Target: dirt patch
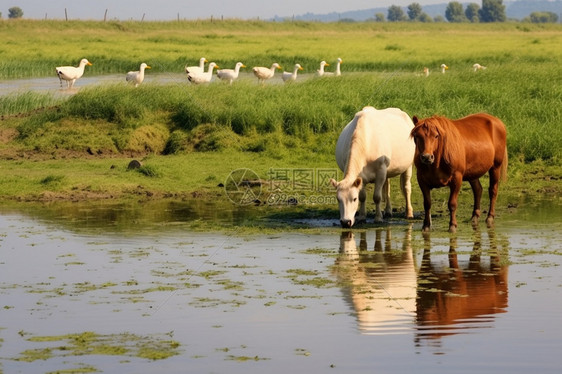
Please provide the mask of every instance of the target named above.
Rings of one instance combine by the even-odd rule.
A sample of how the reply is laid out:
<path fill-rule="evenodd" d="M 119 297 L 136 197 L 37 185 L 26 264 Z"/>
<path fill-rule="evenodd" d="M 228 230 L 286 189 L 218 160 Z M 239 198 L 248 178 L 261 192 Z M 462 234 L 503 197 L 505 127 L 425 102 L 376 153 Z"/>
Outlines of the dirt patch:
<path fill-rule="evenodd" d="M 19 133 L 16 129 L 12 128 L 0 128 L 0 143 L 2 144 L 6 144 L 10 142 L 14 139 L 19 135 Z"/>

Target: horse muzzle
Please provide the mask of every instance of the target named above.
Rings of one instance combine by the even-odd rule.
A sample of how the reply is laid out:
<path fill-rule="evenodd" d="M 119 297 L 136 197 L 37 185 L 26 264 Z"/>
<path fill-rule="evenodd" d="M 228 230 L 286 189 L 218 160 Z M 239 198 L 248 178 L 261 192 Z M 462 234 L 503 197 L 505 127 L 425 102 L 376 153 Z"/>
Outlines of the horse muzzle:
<path fill-rule="evenodd" d="M 435 156 L 432 154 L 421 154 L 420 157 L 421 162 L 427 165 L 432 165 L 435 160 Z"/>
<path fill-rule="evenodd" d="M 340 223 L 343 229 L 344 228 L 350 228 L 354 225 L 353 224 L 352 220 L 346 219 L 340 219 Z"/>

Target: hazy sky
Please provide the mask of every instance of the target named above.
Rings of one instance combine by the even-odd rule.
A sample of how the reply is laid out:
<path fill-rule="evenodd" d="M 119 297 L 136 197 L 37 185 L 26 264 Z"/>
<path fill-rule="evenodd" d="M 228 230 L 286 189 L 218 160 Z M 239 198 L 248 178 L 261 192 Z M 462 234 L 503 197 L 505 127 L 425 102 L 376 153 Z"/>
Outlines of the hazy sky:
<path fill-rule="evenodd" d="M 66 7 L 69 19 L 103 19 L 105 10 L 108 10 L 108 19 L 115 19 L 126 20 L 130 19 L 139 20 L 145 15 L 145 20 L 167 20 L 176 19 L 178 15 L 183 19 L 218 18 L 222 16 L 226 18 L 255 19 L 268 19 L 275 16 L 288 17 L 309 12 L 319 14 L 376 8 L 394 5 L 406 6 L 414 2 L 418 2 L 422 5 L 448 2 L 448 0 L 199 0 L 195 1 L 191 0 L 0 0 L 0 8 L 3 18 L 7 17 L 9 8 L 16 6 L 20 7 L 24 13 L 24 18 L 35 18 L 64 19 Z"/>

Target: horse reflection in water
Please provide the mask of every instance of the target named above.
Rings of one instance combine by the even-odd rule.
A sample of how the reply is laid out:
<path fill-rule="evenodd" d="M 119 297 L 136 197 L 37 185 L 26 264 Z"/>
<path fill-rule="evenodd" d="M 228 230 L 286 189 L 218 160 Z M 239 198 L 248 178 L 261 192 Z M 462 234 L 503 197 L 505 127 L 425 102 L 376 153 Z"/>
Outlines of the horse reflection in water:
<path fill-rule="evenodd" d="M 360 332 L 364 334 L 387 334 L 410 333 L 413 328 L 416 332 L 416 344 L 420 345 L 424 341 L 433 346 L 439 346 L 442 337 L 462 332 L 470 328 L 490 327 L 494 314 L 505 312 L 507 307 L 507 266 L 501 263 L 493 230 L 488 231 L 489 247 L 484 252 L 490 253 L 490 261 L 481 259 L 483 248 L 480 231 L 475 231 L 473 249 L 467 261 L 459 261 L 457 237 L 451 237 L 446 261 L 442 255 L 431 256 L 431 243 L 429 234 L 424 235 L 424 247 L 421 259 L 416 259 L 411 247 L 412 225 L 410 224 L 401 236 L 398 242 L 392 238 L 392 229 L 388 227 L 383 241 L 384 228 L 375 231 L 374 251 L 368 250 L 367 232 L 360 232 L 359 247 L 353 232 L 342 232 L 340 239 L 340 254 L 336 262 L 335 271 L 342 284 L 346 299 L 355 311 Z"/>
<path fill-rule="evenodd" d="M 508 267 L 502 263 L 501 255 L 508 252 L 498 249 L 494 230 L 488 230 L 489 248 L 489 263 L 485 263 L 482 257 L 483 248 L 481 232 L 475 229 L 473 249 L 469 256 L 468 263 L 460 265 L 457 250 L 457 237 L 451 237 L 449 242 L 448 267 L 444 267 L 438 262 L 432 261 L 431 246 L 429 235 L 424 235 L 424 247 L 423 256 L 418 274 L 417 322 L 418 330 L 416 341 L 420 343 L 424 340 L 433 345 L 438 345 L 442 337 L 463 332 L 468 329 L 489 327 L 494 320 L 494 314 L 506 312 L 508 304 Z"/>
<path fill-rule="evenodd" d="M 416 305 L 416 272 L 412 253 L 411 242 L 412 224 L 404 233 L 403 247 L 398 249 L 392 248 L 391 228 L 387 228 L 383 248 L 382 237 L 383 230 L 375 230 L 376 239 L 373 252 L 367 250 L 366 232 L 361 232 L 359 248 L 357 248 L 353 232 L 342 232 L 340 242 L 340 255 L 337 260 L 335 268 L 338 276 L 345 286 L 346 298 L 356 312 L 360 331 L 366 334 L 388 334 L 404 332 L 408 329 L 407 324 L 415 317 Z"/>

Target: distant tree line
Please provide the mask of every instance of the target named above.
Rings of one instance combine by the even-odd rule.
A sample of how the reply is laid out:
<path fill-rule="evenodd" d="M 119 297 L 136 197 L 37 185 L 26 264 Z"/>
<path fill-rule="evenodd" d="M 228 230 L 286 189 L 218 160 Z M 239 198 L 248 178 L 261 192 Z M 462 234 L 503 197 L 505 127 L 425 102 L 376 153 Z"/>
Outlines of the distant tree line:
<path fill-rule="evenodd" d="M 406 14 L 400 6 L 393 5 L 388 8 L 388 12 L 386 20 L 392 22 L 404 21 L 425 22 L 445 22 L 445 20 L 452 23 L 469 22 L 475 23 L 482 22 L 505 22 L 506 18 L 505 7 L 502 0 L 482 0 L 482 7 L 476 3 L 470 3 L 463 10 L 463 4 L 457 1 L 452 1 L 448 3 L 445 12 L 445 17 L 439 15 L 433 18 L 423 11 L 422 6 L 416 2 L 408 4 Z M 544 11 L 538 12 L 533 12 L 527 17 L 523 19 L 524 22 L 541 23 L 555 23 L 560 19 L 556 13 Z M 24 13 L 20 7 L 15 6 L 8 9 L 8 18 L 13 19 L 22 18 Z M 376 13 L 374 19 L 377 22 L 385 22 L 385 16 L 383 13 Z M 354 22 L 353 19 L 343 19 L 339 22 Z M 0 11 L 0 19 L 3 15 Z"/>
<path fill-rule="evenodd" d="M 404 21 L 423 22 L 445 22 L 445 20 L 452 23 L 469 22 L 476 23 L 481 22 L 485 23 L 494 22 L 505 22 L 507 18 L 504 5 L 502 0 L 482 0 L 482 7 L 476 3 L 470 3 L 463 10 L 463 4 L 457 1 L 452 1 L 448 3 L 445 12 L 445 17 L 439 15 L 433 18 L 423 11 L 421 5 L 415 2 L 408 5 L 406 13 L 400 6 L 393 5 L 388 8 L 388 12 L 386 20 L 392 22 Z M 552 12 L 533 12 L 522 21 L 538 23 L 558 22 L 558 15 Z M 376 13 L 374 19 L 377 22 L 385 22 L 384 14 L 380 13 Z"/>

